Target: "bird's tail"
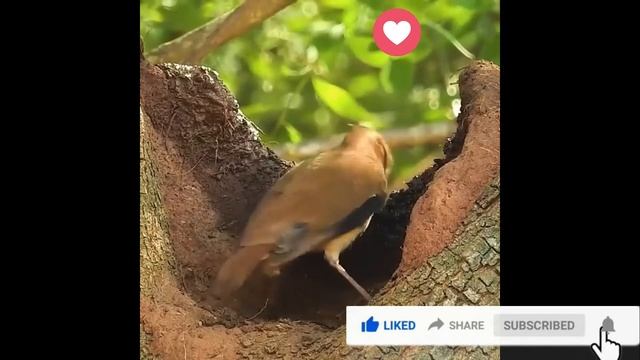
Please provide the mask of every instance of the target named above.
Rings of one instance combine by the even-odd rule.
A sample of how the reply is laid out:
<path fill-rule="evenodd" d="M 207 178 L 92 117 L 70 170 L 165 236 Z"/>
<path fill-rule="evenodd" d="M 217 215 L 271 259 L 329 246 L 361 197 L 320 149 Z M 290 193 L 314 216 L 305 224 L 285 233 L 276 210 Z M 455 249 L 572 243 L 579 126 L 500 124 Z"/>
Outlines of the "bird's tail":
<path fill-rule="evenodd" d="M 226 297 L 239 288 L 240 288 L 262 261 L 266 259 L 272 246 L 270 245 L 257 245 L 253 246 L 242 247 L 224 263 L 217 275 L 214 284 L 214 292 L 217 296 Z"/>

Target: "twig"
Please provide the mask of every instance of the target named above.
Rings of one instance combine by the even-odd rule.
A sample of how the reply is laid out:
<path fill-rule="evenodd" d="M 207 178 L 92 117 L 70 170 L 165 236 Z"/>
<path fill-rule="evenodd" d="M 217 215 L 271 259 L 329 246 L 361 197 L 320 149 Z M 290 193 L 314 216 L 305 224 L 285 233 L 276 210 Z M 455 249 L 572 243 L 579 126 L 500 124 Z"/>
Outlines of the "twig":
<path fill-rule="evenodd" d="M 248 321 L 255 319 L 258 316 L 266 309 L 269 299 L 270 298 L 267 298 L 264 305 L 263 306 L 258 313 L 257 313 L 251 317 L 246 319 Z"/>
<path fill-rule="evenodd" d="M 469 59 L 473 60 L 476 57 L 462 45 L 455 37 L 455 36 L 438 24 L 427 19 L 424 20 L 426 25 L 442 35 L 463 55 Z"/>
<path fill-rule="evenodd" d="M 452 121 L 443 121 L 438 123 L 424 124 L 404 129 L 392 129 L 381 132 L 391 149 L 404 148 L 429 144 L 442 144 L 456 130 L 456 124 Z M 297 161 L 314 156 L 321 152 L 337 145 L 343 137 L 343 135 L 337 135 L 326 139 L 311 140 L 298 144 L 286 144 L 272 148 L 280 157 L 293 161 Z"/>
<path fill-rule="evenodd" d="M 191 169 L 190 169 L 185 173 L 187 174 L 194 170 L 199 163 L 207 156 L 205 152 L 205 155 L 204 155 L 198 159 Z"/>
<path fill-rule="evenodd" d="M 279 117 L 272 131 L 275 134 L 282 126 L 282 125 L 286 123 L 286 116 L 290 107 L 291 103 L 293 97 L 290 97 L 287 102 L 286 106 Z M 293 92 L 295 94 L 300 94 L 310 78 L 310 77 L 305 74 L 296 87 Z"/>
<path fill-rule="evenodd" d="M 188 174 L 195 169 L 200 162 L 207 156 L 206 152 L 202 157 L 199 158 L 196 162 L 188 171 L 184 172 L 185 171 L 180 171 L 177 182 L 179 184 L 181 184 L 183 175 Z M 184 164 L 184 157 L 182 157 L 183 160 L 180 167 L 181 169 Z"/>
<path fill-rule="evenodd" d="M 177 114 L 177 111 L 175 111 L 179 108 L 177 106 L 172 109 L 172 115 L 167 125 L 163 131 L 163 136 L 165 140 L 164 143 L 166 151 L 167 149 L 168 151 L 168 144 L 167 146 L 168 137 L 167 135 L 171 128 L 171 126 Z"/>

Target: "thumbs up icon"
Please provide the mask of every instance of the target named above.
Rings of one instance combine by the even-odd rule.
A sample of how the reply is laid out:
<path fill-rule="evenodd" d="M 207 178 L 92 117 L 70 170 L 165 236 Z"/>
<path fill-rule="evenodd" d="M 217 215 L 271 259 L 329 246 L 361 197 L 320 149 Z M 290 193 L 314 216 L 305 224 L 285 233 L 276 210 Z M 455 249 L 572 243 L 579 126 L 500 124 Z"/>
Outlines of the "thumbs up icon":
<path fill-rule="evenodd" d="M 361 332 L 376 332 L 379 326 L 379 321 L 375 321 L 372 315 L 366 322 L 362 322 L 361 325 Z"/>

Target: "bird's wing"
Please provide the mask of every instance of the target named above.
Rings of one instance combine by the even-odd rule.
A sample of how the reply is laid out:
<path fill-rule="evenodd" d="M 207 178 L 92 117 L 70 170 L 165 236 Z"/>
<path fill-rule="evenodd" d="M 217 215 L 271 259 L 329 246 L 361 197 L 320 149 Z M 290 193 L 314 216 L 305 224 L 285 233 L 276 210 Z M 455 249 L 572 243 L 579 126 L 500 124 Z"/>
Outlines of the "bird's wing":
<path fill-rule="evenodd" d="M 363 224 L 376 210 L 382 207 L 386 198 L 386 179 L 382 165 L 373 159 L 366 158 L 356 153 L 340 152 L 327 152 L 312 160 L 302 163 L 282 177 L 265 196 L 254 212 L 245 229 L 241 242 L 241 246 L 272 244 L 274 253 L 285 254 L 289 252 L 303 253 L 312 249 L 329 239 Z"/>

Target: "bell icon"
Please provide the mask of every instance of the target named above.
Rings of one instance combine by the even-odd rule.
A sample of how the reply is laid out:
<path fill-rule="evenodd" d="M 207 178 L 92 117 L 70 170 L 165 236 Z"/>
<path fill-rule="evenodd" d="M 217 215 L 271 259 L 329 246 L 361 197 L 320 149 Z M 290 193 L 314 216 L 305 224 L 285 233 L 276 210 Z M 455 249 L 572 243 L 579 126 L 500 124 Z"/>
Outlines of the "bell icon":
<path fill-rule="evenodd" d="M 602 331 L 610 332 L 614 332 L 614 325 L 613 320 L 609 317 L 608 316 L 603 320 L 602 325 Z"/>

